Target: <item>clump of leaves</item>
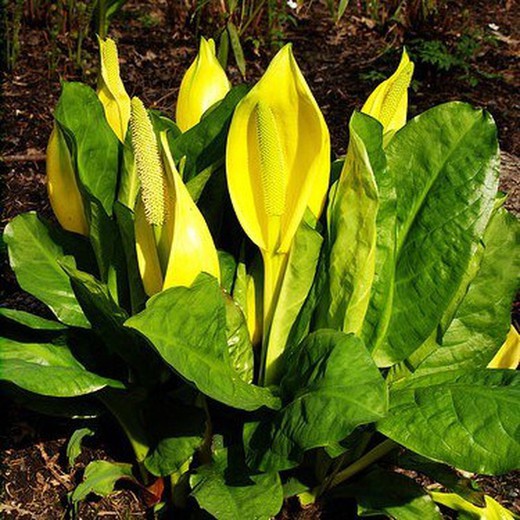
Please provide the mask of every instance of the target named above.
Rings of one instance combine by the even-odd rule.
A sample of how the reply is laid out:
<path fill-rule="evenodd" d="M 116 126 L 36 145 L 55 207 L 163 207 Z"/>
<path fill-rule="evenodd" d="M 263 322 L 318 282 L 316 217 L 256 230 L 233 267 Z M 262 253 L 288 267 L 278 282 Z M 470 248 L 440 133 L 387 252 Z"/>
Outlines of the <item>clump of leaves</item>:
<path fill-rule="evenodd" d="M 350 122 L 347 156 L 331 162 L 330 131 L 288 45 L 280 50 L 256 85 L 231 87 L 216 57 L 212 40 L 202 42 L 199 55 L 182 80 L 178 122 L 129 97 L 122 81 L 114 41 L 101 41 L 101 67 L 97 93 L 83 83 L 63 83 L 47 154 L 49 197 L 60 227 L 29 212 L 12 219 L 3 234 L 11 266 L 21 287 L 45 304 L 56 318 L 51 320 L 13 309 L 0 308 L 0 379 L 17 397 L 44 412 L 86 418 L 107 412 L 118 422 L 136 456 L 133 462 L 92 461 L 70 499 L 74 504 L 92 494 L 108 495 L 121 478 L 138 488 L 149 506 L 167 499 L 166 507 L 202 510 L 219 520 L 270 519 L 281 509 L 284 497 L 298 496 L 302 504 L 342 496 L 356 504 L 360 515 L 382 514 L 392 518 L 441 518 L 437 503 L 465 513 L 512 515 L 451 468 L 496 476 L 520 467 L 520 414 L 519 333 L 511 326 L 510 311 L 519 283 L 520 223 L 503 208 L 504 197 L 498 192 L 499 152 L 496 126 L 490 114 L 459 101 L 436 106 L 407 122 L 408 92 L 414 67 L 405 51 L 394 75 L 379 84 Z M 422 472 L 450 492 L 441 493 L 424 488 L 397 468 Z M 71 465 L 90 430 L 83 429 L 68 444 Z"/>

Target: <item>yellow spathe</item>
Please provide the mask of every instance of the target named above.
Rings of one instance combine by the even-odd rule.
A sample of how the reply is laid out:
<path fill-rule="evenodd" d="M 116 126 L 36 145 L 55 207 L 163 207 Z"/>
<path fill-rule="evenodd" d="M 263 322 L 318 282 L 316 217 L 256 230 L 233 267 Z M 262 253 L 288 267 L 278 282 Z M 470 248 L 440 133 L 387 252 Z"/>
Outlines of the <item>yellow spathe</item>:
<path fill-rule="evenodd" d="M 197 124 L 206 110 L 225 97 L 231 87 L 224 70 L 216 57 L 214 40 L 201 38 L 199 53 L 184 75 L 181 84 L 176 107 L 176 123 L 183 133 Z"/>
<path fill-rule="evenodd" d="M 46 166 L 48 194 L 53 211 L 60 225 L 66 230 L 87 236 L 89 232 L 89 226 L 85 214 L 84 204 L 78 186 L 70 154 L 64 137 L 58 126 L 55 124 L 48 143 L 46 154 Z"/>
<path fill-rule="evenodd" d="M 378 120 L 383 126 L 384 133 L 394 133 L 406 124 L 408 103 L 408 89 L 413 75 L 414 65 L 410 60 L 406 50 L 403 50 L 402 58 L 398 67 L 394 74 L 376 87 L 363 106 L 362 111 Z"/>
<path fill-rule="evenodd" d="M 217 252 L 205 220 L 191 197 L 176 168 L 169 147 L 165 131 L 158 140 L 145 107 L 138 98 L 133 98 L 130 126 L 136 167 L 140 182 L 140 193 L 135 208 L 134 223 L 137 259 L 141 277 L 146 294 L 150 296 L 170 287 L 177 286 L 190 286 L 202 271 L 221 279 Z"/>
<path fill-rule="evenodd" d="M 329 133 L 323 116 L 293 56 L 290 45 L 285 45 L 274 58 L 262 78 L 240 102 L 233 117 L 228 136 L 226 158 L 228 186 L 234 209 L 243 228 L 254 243 L 263 251 L 271 254 L 287 253 L 308 205 L 317 218 L 323 210 L 328 187 L 330 163 L 330 142 Z"/>
<path fill-rule="evenodd" d="M 97 93 L 105 111 L 105 115 L 110 126 L 121 142 L 124 142 L 130 118 L 131 107 L 130 106 L 130 100 L 120 76 L 120 72 L 117 49 L 115 42 L 109 38 L 103 40 L 98 38 L 100 50 L 100 75 L 98 81 L 98 88 Z"/>
<path fill-rule="evenodd" d="M 162 290 L 175 286 L 190 286 L 198 275 L 203 271 L 215 277 L 220 281 L 220 270 L 217 251 L 210 232 L 204 218 L 191 197 L 176 168 L 168 146 L 166 133 L 162 132 L 161 140 L 165 161 L 164 161 L 171 203 L 171 209 L 167 218 L 173 218 L 173 230 L 169 257 Z"/>
<path fill-rule="evenodd" d="M 488 365 L 488 368 L 503 369 L 516 369 L 520 363 L 520 335 L 514 326 L 512 325 L 504 343 Z"/>

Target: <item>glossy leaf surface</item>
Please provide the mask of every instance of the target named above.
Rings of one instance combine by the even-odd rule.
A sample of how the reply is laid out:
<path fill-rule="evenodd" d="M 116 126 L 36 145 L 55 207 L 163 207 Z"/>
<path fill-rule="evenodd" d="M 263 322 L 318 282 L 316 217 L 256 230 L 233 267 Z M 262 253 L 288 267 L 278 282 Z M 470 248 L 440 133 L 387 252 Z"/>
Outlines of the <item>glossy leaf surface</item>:
<path fill-rule="evenodd" d="M 179 287 L 166 290 L 150 299 L 145 310 L 127 321 L 126 325 L 137 330 L 147 337 L 164 360 L 183 377 L 207 395 L 230 406 L 246 410 L 252 410 L 265 406 L 276 408 L 279 402 L 267 388 L 263 388 L 245 383 L 231 365 L 226 337 L 226 319 L 224 302 L 217 280 L 206 275 L 201 275 L 190 288 Z"/>
<path fill-rule="evenodd" d="M 244 463 L 237 462 L 233 450 L 221 449 L 215 453 L 213 464 L 199 467 L 190 479 L 192 494 L 202 508 L 220 520 L 236 520 L 243 519 L 268 520 L 278 513 L 282 506 L 283 500 L 283 489 L 278 474 L 274 473 L 251 475 Z"/>
<path fill-rule="evenodd" d="M 397 254 L 393 297 L 386 302 L 392 308 L 385 342 L 378 343 L 373 355 L 380 366 L 388 366 L 400 361 L 409 355 L 425 341 L 440 321 L 443 313 L 460 284 L 493 209 L 498 179 L 498 149 L 495 124 L 488 114 L 461 103 L 449 103 L 434 108 L 411 120 L 392 140 L 387 149 L 388 167 L 395 176 L 398 206 Z"/>
<path fill-rule="evenodd" d="M 281 386 L 282 398 L 285 406 L 276 414 L 266 420 L 246 425 L 245 438 L 248 464 L 263 470 L 275 470 L 288 469 L 300 462 L 304 451 L 344 439 L 359 425 L 373 422 L 384 416 L 387 408 L 387 393 L 384 381 L 361 340 L 352 335 L 330 330 L 321 330 L 311 334 L 297 347 L 289 351 L 285 356 Z"/>
<path fill-rule="evenodd" d="M 414 377 L 395 384 L 390 391 L 390 410 L 388 416 L 380 421 L 377 426 L 378 430 L 400 444 L 426 457 L 449 464 L 467 471 L 488 474 L 500 474 L 517 468 L 520 464 L 520 439 L 518 435 L 520 428 L 520 376 L 515 371 L 482 369 L 470 371 L 450 371 Z"/>
<path fill-rule="evenodd" d="M 23 389 L 34 393 L 52 397 L 75 397 L 95 392 L 107 386 L 111 386 L 115 388 L 123 388 L 124 386 L 121 382 L 103 377 L 88 371 L 76 360 L 67 347 L 50 344 L 22 343 L 4 338 L 0 338 L 0 379 L 11 382 Z"/>
<path fill-rule="evenodd" d="M 68 248 L 65 235 L 56 232 L 46 223 L 40 220 L 35 213 L 30 212 L 17 216 L 8 224 L 4 233 L 4 239 L 9 249 L 10 264 L 16 275 L 18 282 L 22 288 L 46 304 L 61 321 L 68 325 L 83 327 L 90 327 L 89 323 L 79 305 L 73 291 L 69 280 L 59 263 L 67 254 Z M 73 262 L 72 257 L 67 257 L 67 261 Z"/>

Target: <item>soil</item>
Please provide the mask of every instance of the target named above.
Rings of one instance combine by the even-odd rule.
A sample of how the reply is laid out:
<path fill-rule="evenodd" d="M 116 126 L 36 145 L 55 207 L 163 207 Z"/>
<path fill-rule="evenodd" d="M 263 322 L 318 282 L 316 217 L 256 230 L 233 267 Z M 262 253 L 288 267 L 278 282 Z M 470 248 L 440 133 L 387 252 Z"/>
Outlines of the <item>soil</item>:
<path fill-rule="evenodd" d="M 286 39 L 293 42 L 295 55 L 331 129 L 333 151 L 339 155 L 344 153 L 348 138 L 348 119 L 353 110 L 359 108 L 380 79 L 389 75 L 398 63 L 400 49 L 404 43 L 413 52 L 418 40 L 438 40 L 453 48 L 461 38 L 471 34 L 479 48 L 465 58 L 466 67 L 459 65 L 443 72 L 425 63 L 418 63 L 410 99 L 410 113 L 414 115 L 439 103 L 457 99 L 488 109 L 497 121 L 503 161 L 502 187 L 510 193 L 508 207 L 517 213 L 520 206 L 519 156 L 520 152 L 520 120 L 518 63 L 520 46 L 520 4 L 509 1 L 474 0 L 461 2 L 447 1 L 435 20 L 416 29 L 392 25 L 379 29 L 352 6 L 339 24 L 334 24 L 323 4 L 312 2 L 295 14 L 297 25 L 286 27 Z M 0 145 L 2 191 L 0 195 L 0 232 L 11 218 L 22 212 L 34 210 L 48 218 L 53 218 L 46 195 L 44 153 L 52 122 L 52 111 L 58 99 L 61 80 L 82 80 L 94 86 L 96 74 L 96 45 L 92 38 L 86 38 L 83 72 L 79 72 L 67 56 L 67 33 L 58 38 L 59 56 L 54 67 L 49 66 L 52 49 L 45 23 L 35 21 L 22 24 L 20 56 L 13 71 L 2 73 L 2 139 Z M 120 445 L 112 424 L 95 423 L 96 435 L 85 442 L 85 448 L 74 467 L 69 470 L 64 453 L 67 440 L 79 424 L 66 419 L 51 419 L 19 407 L 2 397 L 3 417 L 0 434 L 3 488 L 0 511 L 6 519 L 65 519 L 68 494 L 81 478 L 82 470 L 89 461 L 97 459 L 131 460 L 130 454 Z M 112 24 L 110 33 L 118 42 L 123 77 L 129 94 L 140 96 L 148 107 L 159 109 L 173 118 L 176 97 L 182 75 L 195 55 L 197 41 L 188 19 L 172 19 L 165 0 L 156 2 L 131 0 Z M 84 501 L 79 508 L 79 518 L 145 518 L 145 507 L 136 490 L 128 487 L 105 499 Z M 0 270 L 0 304 L 49 316 L 48 309 L 21 291 L 3 255 Z M 478 482 L 486 492 L 511 509 L 520 511 L 519 473 L 513 473 L 500 478 L 479 477 Z M 245 50 L 248 67 L 247 81 L 253 81 L 261 75 L 274 51 L 266 44 L 257 51 L 253 42 L 246 42 Z M 340 508 L 330 507 L 303 510 L 291 500 L 279 518 L 291 519 L 346 518 Z M 230 78 L 235 84 L 241 81 L 239 70 L 231 63 Z M 214 28 L 206 27 L 205 35 L 212 36 Z"/>

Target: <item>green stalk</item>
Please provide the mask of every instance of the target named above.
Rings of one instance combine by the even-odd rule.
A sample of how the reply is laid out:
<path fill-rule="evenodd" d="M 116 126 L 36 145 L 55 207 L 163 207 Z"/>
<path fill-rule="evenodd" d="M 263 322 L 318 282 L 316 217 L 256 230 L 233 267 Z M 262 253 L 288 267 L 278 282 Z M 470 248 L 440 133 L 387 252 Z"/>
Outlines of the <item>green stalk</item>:
<path fill-rule="evenodd" d="M 363 456 L 343 470 L 337 473 L 335 477 L 333 477 L 327 487 L 329 488 L 334 487 L 349 479 L 365 469 L 398 447 L 398 444 L 391 440 L 388 439 L 383 442 L 368 452 Z"/>

